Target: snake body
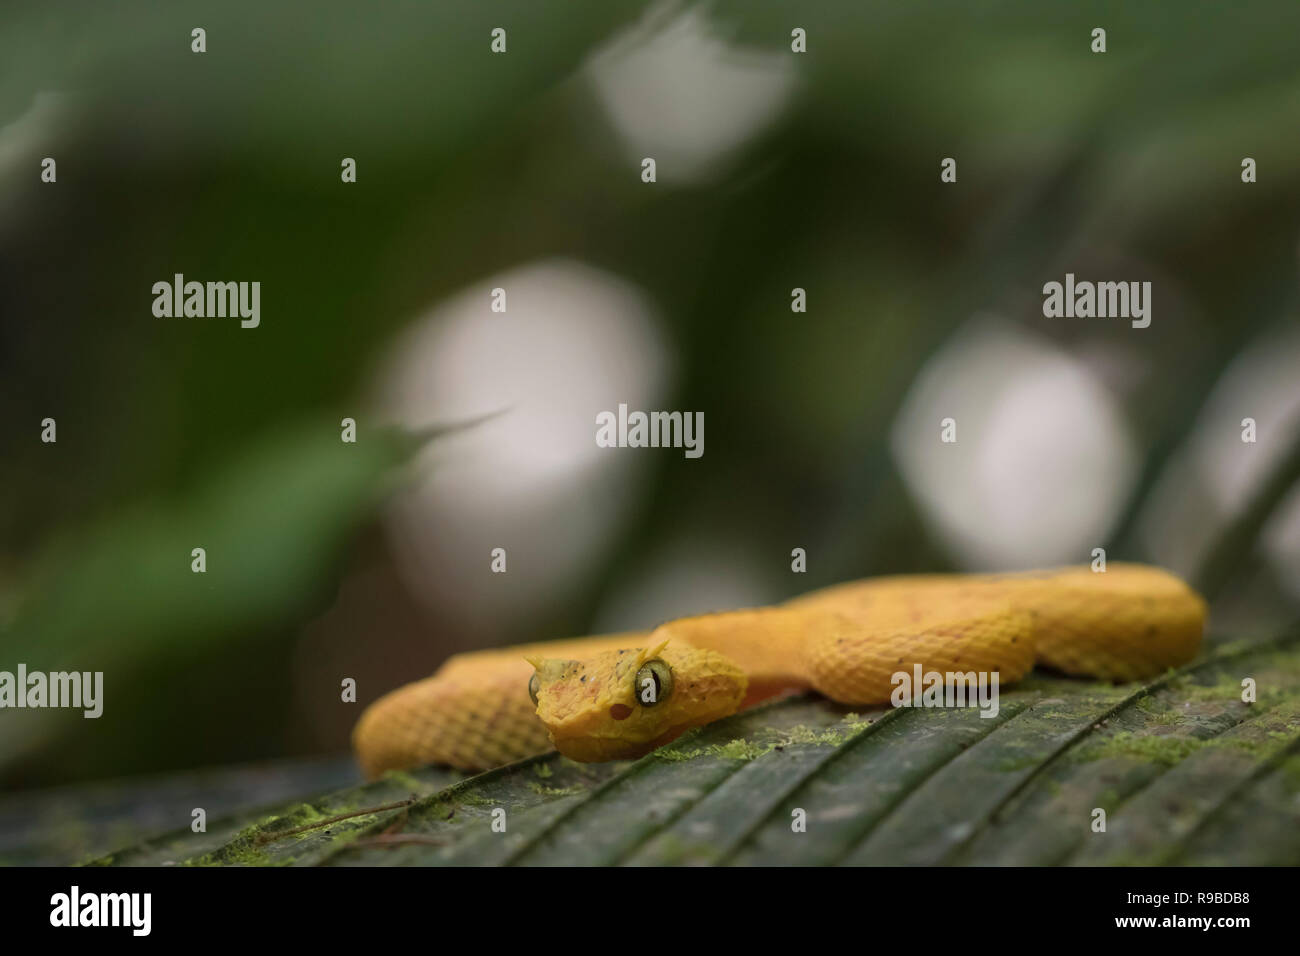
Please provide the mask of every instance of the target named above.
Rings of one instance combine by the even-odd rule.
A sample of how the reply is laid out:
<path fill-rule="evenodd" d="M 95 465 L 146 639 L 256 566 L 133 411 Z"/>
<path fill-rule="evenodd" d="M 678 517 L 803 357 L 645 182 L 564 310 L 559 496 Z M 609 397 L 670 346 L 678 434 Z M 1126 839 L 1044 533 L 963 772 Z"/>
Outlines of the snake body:
<path fill-rule="evenodd" d="M 689 728 L 711 722 L 781 692 L 812 689 L 844 705 L 888 704 L 900 672 L 997 673 L 1001 685 L 1018 680 L 1038 663 L 1068 674 L 1115 681 L 1143 679 L 1191 660 L 1199 650 L 1206 613 L 1205 601 L 1178 577 L 1155 567 L 1112 563 L 1104 573 L 1081 567 L 1002 575 L 917 575 L 874 578 L 832 586 L 771 607 L 713 613 L 671 620 L 653 630 L 546 642 L 452 656 L 434 675 L 399 688 L 368 706 L 353 732 L 354 748 L 367 775 L 434 762 L 471 770 L 490 768 L 555 748 L 574 760 L 593 761 L 636 757 L 671 740 Z"/>

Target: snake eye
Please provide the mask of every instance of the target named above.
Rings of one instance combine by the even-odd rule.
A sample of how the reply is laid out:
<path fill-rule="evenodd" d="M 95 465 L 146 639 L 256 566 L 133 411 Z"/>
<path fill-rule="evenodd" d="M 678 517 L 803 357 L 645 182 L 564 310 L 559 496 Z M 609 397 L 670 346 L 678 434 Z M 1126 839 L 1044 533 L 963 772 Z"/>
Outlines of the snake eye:
<path fill-rule="evenodd" d="M 649 707 L 654 706 L 671 696 L 674 684 L 671 668 L 662 660 L 657 658 L 646 662 L 637 672 L 635 682 L 635 691 L 638 701 L 644 706 Z"/>
<path fill-rule="evenodd" d="M 538 673 L 534 673 L 531 677 L 528 684 L 528 692 L 535 707 L 539 705 L 538 695 L 540 688 L 540 681 Z"/>

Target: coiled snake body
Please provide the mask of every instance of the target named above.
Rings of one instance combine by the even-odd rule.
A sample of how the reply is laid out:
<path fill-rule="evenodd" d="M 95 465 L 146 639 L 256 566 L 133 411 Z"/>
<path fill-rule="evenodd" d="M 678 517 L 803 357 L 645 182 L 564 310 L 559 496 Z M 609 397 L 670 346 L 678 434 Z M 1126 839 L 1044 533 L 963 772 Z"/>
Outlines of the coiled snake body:
<path fill-rule="evenodd" d="M 452 656 L 434 675 L 397 689 L 370 705 L 352 734 L 358 758 L 368 775 L 437 761 L 470 770 L 487 769 L 553 748 L 578 761 L 635 758 L 685 732 L 787 690 L 812 689 L 844 705 L 888 704 L 899 672 L 997 673 L 1002 685 L 1020 679 L 1037 663 L 1068 674 L 1123 682 L 1148 677 L 1193 659 L 1201 642 L 1206 610 L 1203 600 L 1179 578 L 1152 566 L 1112 564 L 1103 573 L 1082 567 L 1003 575 L 931 575 L 884 577 L 831 586 L 776 606 L 679 618 L 647 631 L 546 642 Z"/>

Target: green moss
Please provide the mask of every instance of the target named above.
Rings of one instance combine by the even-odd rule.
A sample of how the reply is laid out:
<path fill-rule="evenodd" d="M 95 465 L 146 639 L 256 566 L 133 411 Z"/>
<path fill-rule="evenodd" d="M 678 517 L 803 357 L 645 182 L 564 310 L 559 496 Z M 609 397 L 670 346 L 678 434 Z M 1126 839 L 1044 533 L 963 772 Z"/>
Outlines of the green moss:
<path fill-rule="evenodd" d="M 1124 731 L 1107 738 L 1093 739 L 1079 748 L 1072 758 L 1079 762 L 1128 757 L 1165 766 L 1172 766 L 1203 750 L 1220 750 L 1233 751 L 1256 758 L 1264 758 L 1273 755 L 1295 735 L 1281 730 L 1273 730 L 1256 737 L 1239 734 L 1205 739 L 1178 735 L 1140 734 Z"/>
<path fill-rule="evenodd" d="M 677 866 L 697 862 L 712 861 L 717 854 L 717 848 L 707 843 L 686 841 L 674 833 L 666 832 L 655 841 L 656 865 L 669 866 Z"/>
<path fill-rule="evenodd" d="M 781 735 L 779 741 L 773 746 L 806 745 L 814 746 L 818 745 L 837 746 L 854 734 L 855 730 L 829 728 L 819 731 L 802 725 L 793 728 L 789 731 Z"/>
<path fill-rule="evenodd" d="M 1242 686 L 1240 677 L 1225 675 L 1213 684 L 1201 684 L 1190 682 L 1179 682 L 1171 688 L 1181 699 L 1194 702 L 1242 703 Z"/>
<path fill-rule="evenodd" d="M 275 862 L 266 853 L 264 847 L 256 842 L 254 833 L 249 835 L 238 837 L 222 848 L 182 862 L 183 866 L 266 866 Z"/>
<path fill-rule="evenodd" d="M 659 759 L 671 762 L 682 762 L 704 757 L 714 757 L 726 759 L 751 760 L 771 750 L 772 746 L 766 747 L 738 738 L 724 744 L 716 744 L 691 748 L 669 747 L 661 748 L 653 753 Z"/>
<path fill-rule="evenodd" d="M 429 788 L 428 784 L 408 772 L 391 770 L 384 773 L 382 779 L 386 781 L 413 792 L 422 792 Z"/>
<path fill-rule="evenodd" d="M 1190 679 L 1176 681 L 1169 689 L 1183 699 L 1196 702 L 1213 701 L 1225 704 L 1242 704 L 1242 680 L 1248 677 L 1255 678 L 1257 700 L 1250 706 L 1275 705 L 1295 697 L 1297 683 L 1300 683 L 1300 658 L 1292 654 L 1275 654 L 1242 662 L 1240 667 L 1230 668 L 1225 664 L 1213 683 L 1197 683 Z"/>
<path fill-rule="evenodd" d="M 542 763 L 538 763 L 533 766 L 534 773 L 539 777 L 545 779 L 551 778 L 553 775 L 553 770 L 549 764 Z"/>
<path fill-rule="evenodd" d="M 307 841 L 314 843 L 349 842 L 373 825 L 377 816 L 399 812 L 393 809 L 362 814 L 318 829 L 307 829 L 300 833 L 284 834 L 288 831 L 320 824 L 337 816 L 367 809 L 353 802 L 323 809 L 311 804 L 299 804 L 280 814 L 265 817 L 243 829 L 225 846 L 186 861 L 182 865 L 197 866 L 230 865 L 245 866 L 292 865 L 298 859 L 284 851 Z"/>
<path fill-rule="evenodd" d="M 556 787 L 549 787 L 531 780 L 528 784 L 529 789 L 540 795 L 548 797 L 561 797 L 581 795 L 587 792 L 586 788 L 579 786 L 573 786 L 560 788 Z"/>
<path fill-rule="evenodd" d="M 1205 747 L 1211 748 L 1235 750 L 1254 757 L 1261 758 L 1270 757 L 1277 753 L 1285 741 L 1291 739 L 1291 735 L 1283 731 L 1270 731 L 1261 738 L 1252 738 L 1239 736 L 1216 738 L 1206 742 Z"/>
<path fill-rule="evenodd" d="M 1204 745 L 1203 741 L 1193 738 L 1171 735 L 1135 734 L 1129 731 L 1123 731 L 1106 738 L 1098 738 L 1091 740 L 1078 749 L 1076 760 L 1087 761 L 1120 757 L 1135 757 L 1148 762 L 1171 766 L 1181 761 Z"/>
<path fill-rule="evenodd" d="M 872 722 L 860 719 L 840 726 L 820 729 L 799 725 L 784 731 L 770 731 L 758 740 L 734 739 L 726 743 L 692 747 L 678 744 L 656 750 L 653 755 L 668 762 L 680 762 L 705 757 L 739 760 L 753 760 L 777 750 L 792 746 L 825 746 L 836 747 L 855 736 Z"/>

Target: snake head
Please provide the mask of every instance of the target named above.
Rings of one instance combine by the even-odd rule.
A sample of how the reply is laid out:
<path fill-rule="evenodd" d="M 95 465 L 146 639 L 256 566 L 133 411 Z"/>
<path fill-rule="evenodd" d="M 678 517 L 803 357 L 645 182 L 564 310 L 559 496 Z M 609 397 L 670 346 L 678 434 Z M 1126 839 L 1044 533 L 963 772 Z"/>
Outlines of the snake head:
<path fill-rule="evenodd" d="M 747 676 L 734 662 L 718 653 L 662 643 L 654 647 L 606 651 L 582 660 L 531 659 L 535 672 L 528 686 L 539 718 L 547 729 L 557 750 L 571 759 L 586 762 L 636 758 L 664 744 L 694 726 L 712 722 L 737 710 L 747 690 Z"/>

